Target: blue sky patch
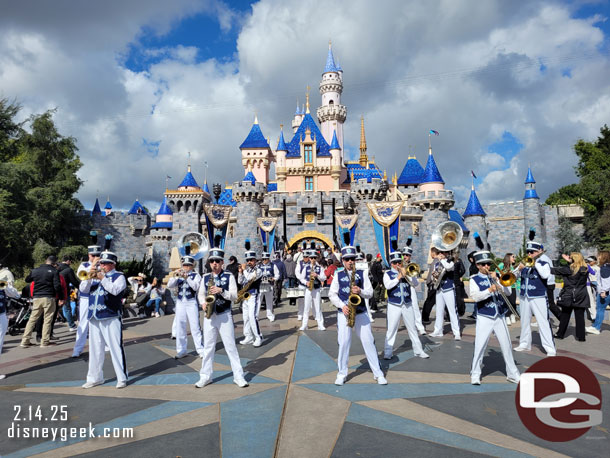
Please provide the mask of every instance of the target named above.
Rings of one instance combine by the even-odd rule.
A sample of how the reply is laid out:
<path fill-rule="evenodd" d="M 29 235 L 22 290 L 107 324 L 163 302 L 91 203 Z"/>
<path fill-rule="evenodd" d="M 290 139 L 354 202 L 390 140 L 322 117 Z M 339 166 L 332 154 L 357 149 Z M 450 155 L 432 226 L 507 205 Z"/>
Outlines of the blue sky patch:
<path fill-rule="evenodd" d="M 572 76 L 572 69 L 570 68 L 565 68 L 561 70 L 561 75 L 564 77 L 571 78 Z"/>
<path fill-rule="evenodd" d="M 488 147 L 488 151 L 491 153 L 495 153 L 501 155 L 505 160 L 508 165 L 511 159 L 515 156 L 523 149 L 524 145 L 520 143 L 519 139 L 512 134 L 512 133 L 508 131 L 504 131 L 501 140 L 491 143 Z"/>
<path fill-rule="evenodd" d="M 161 140 L 156 141 L 148 140 L 144 137 L 142 140 L 142 145 L 149 156 L 153 157 L 157 157 L 159 153 L 159 148 L 161 141 Z"/>

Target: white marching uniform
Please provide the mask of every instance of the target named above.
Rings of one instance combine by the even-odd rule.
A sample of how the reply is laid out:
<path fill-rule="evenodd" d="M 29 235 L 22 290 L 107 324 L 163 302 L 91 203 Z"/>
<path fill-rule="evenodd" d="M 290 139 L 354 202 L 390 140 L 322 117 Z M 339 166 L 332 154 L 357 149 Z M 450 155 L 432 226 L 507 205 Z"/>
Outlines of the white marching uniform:
<path fill-rule="evenodd" d="M 265 300 L 266 308 L 266 315 L 269 320 L 273 322 L 275 320 L 275 316 L 273 312 L 273 287 L 274 283 L 265 280 L 271 277 L 275 283 L 280 280 L 280 273 L 277 267 L 270 262 L 267 264 L 260 264 L 258 267 L 261 271 L 262 278 L 259 291 L 259 297 L 257 307 L 257 317 L 259 316 L 260 310 L 263 300 Z"/>
<path fill-rule="evenodd" d="M 82 353 L 87 342 L 89 327 L 88 309 L 89 301 L 89 295 L 79 291 L 79 319 L 75 339 L 75 343 L 72 356 L 77 357 Z M 82 262 L 77 270 L 77 276 L 82 271 L 89 272 L 91 266 L 91 262 Z"/>
<path fill-rule="evenodd" d="M 538 258 L 532 268 L 524 267 L 521 272 L 521 299 L 520 306 L 521 326 L 520 343 L 516 350 L 521 351 L 527 351 L 531 350 L 532 337 L 531 326 L 531 322 L 532 314 L 535 315 L 538 325 L 538 329 L 542 345 L 548 356 L 556 356 L 556 351 L 549 319 L 549 310 L 547 297 L 546 280 L 551 273 L 551 266 L 545 261 Z"/>
<path fill-rule="evenodd" d="M 358 261 L 355 263 L 357 271 L 358 270 L 362 270 L 366 276 L 369 276 L 369 270 L 368 263 L 365 261 Z M 370 299 L 368 298 L 364 300 L 367 312 L 372 323 L 374 320 L 370 306 Z"/>
<path fill-rule="evenodd" d="M 473 360 L 471 370 L 471 381 L 476 384 L 480 383 L 482 360 L 492 331 L 498 340 L 505 363 L 507 378 L 515 382 L 519 381 L 520 375 L 513 358 L 510 334 L 504 317 L 508 307 L 499 293 L 489 291 L 491 284 L 490 277 L 479 273 L 470 277 L 469 288 L 469 297 L 473 299 L 477 308 L 476 325 Z M 506 295 L 510 295 L 510 288 L 499 286 Z"/>
<path fill-rule="evenodd" d="M 262 340 L 262 336 L 259 325 L 257 316 L 258 306 L 259 286 L 256 284 L 258 280 L 256 280 L 248 291 L 250 293 L 250 297 L 242 302 L 243 330 L 245 339 L 243 343 L 255 342 L 257 340 Z M 246 270 L 241 272 L 238 279 L 240 284 L 243 285 L 256 278 L 261 279 L 261 271 L 256 267 L 253 268 L 247 267 Z"/>
<path fill-rule="evenodd" d="M 425 335 L 426 331 L 424 326 L 422 322 L 422 318 L 421 311 L 419 307 L 417 292 L 415 288 L 419 285 L 419 281 L 416 276 L 412 276 L 414 277 L 409 277 L 409 281 L 411 284 L 411 299 L 413 306 L 413 313 L 415 320 L 415 324 L 416 328 L 420 335 Z"/>
<path fill-rule="evenodd" d="M 189 325 L 191 333 L 197 353 L 201 356 L 203 355 L 202 335 L 199 317 L 199 306 L 197 300 L 197 291 L 201 282 L 201 277 L 198 273 L 191 271 L 186 278 L 176 277 L 170 278 L 168 282 L 168 288 L 177 288 L 177 297 L 175 309 L 176 335 L 176 346 L 177 356 L 181 357 L 185 355 L 187 351 L 187 320 Z"/>
<path fill-rule="evenodd" d="M 0 353 L 1 355 L 4 339 L 8 329 L 8 319 L 7 315 L 9 298 L 19 298 L 20 296 L 18 291 L 11 284 L 7 282 L 7 286 L 2 290 L 0 290 Z"/>
<path fill-rule="evenodd" d="M 234 325 L 231 310 L 232 303 L 237 297 L 237 285 L 234 277 L 230 272 L 222 271 L 217 275 L 211 273 L 205 274 L 202 278 L 198 293 L 199 302 L 207 307 L 214 307 L 214 311 L 209 319 L 204 316 L 203 324 L 204 330 L 204 346 L 202 364 L 200 376 L 211 380 L 213 372 L 213 364 L 217 339 L 219 334 L 229 359 L 235 381 L 243 380 L 244 376 L 239 356 L 235 342 Z M 207 287 L 211 274 L 217 287 L 223 288 L 223 292 L 216 296 L 216 302 L 206 305 Z"/>
<path fill-rule="evenodd" d="M 419 306 L 414 303 L 412 293 L 414 288 L 404 279 L 398 279 L 398 273 L 394 268 L 384 273 L 383 280 L 384 286 L 388 292 L 387 319 L 387 330 L 384 348 L 384 359 L 391 359 L 401 317 L 402 318 L 409 335 L 412 345 L 414 355 L 422 357 L 424 353 L 415 324 L 416 319 L 414 309 Z"/>
<path fill-rule="evenodd" d="M 313 310 L 314 319 L 316 319 L 318 325 L 318 329 L 324 330 L 324 318 L 321 309 L 321 290 L 322 284 L 327 278 L 322 267 L 316 262 L 313 267 L 314 271 L 317 275 L 317 279 L 314 279 L 314 284 L 313 289 L 309 290 L 308 286 L 311 275 L 311 263 L 302 265 L 304 266 L 299 271 L 298 280 L 305 289 L 303 316 L 301 330 L 307 330 L 310 310 Z"/>
<path fill-rule="evenodd" d="M 295 275 L 299 283 L 298 288 L 303 291 L 305 290 L 305 286 L 301 283 L 300 279 L 301 275 L 301 272 L 304 267 L 306 263 L 301 260 L 296 263 L 295 270 Z M 297 317 L 299 321 L 303 319 L 304 311 L 304 297 L 297 297 Z M 312 307 L 313 319 L 316 320 L 315 312 L 315 308 Z"/>
<path fill-rule="evenodd" d="M 349 353 L 351 344 L 352 330 L 347 324 L 347 318 L 344 314 L 342 308 L 347 304 L 350 293 L 350 281 L 351 273 L 340 267 L 335 272 L 329 291 L 329 299 L 338 310 L 337 317 L 338 339 L 339 348 L 338 355 L 338 379 L 345 379 L 348 372 Z M 371 321 L 362 302 L 357 308 L 357 312 L 353 329 L 360 339 L 369 365 L 375 378 L 383 377 L 383 373 L 380 367 L 371 327 Z M 361 271 L 356 271 L 356 280 L 355 284 L 361 288 L 360 295 L 362 299 L 372 297 L 373 291 L 369 278 Z"/>
<path fill-rule="evenodd" d="M 456 340 L 461 340 L 459 320 L 457 313 L 455 294 L 455 287 L 451 273 L 454 268 L 454 262 L 443 259 L 439 261 L 445 269 L 446 273 L 442 282 L 436 292 L 436 313 L 434 330 L 431 336 L 436 337 L 442 337 L 444 324 L 444 311 L 446 306 L 449 314 L 452 332 Z"/>
<path fill-rule="evenodd" d="M 118 383 L 126 383 L 128 376 L 123 346 L 122 325 L 121 317 L 122 313 L 122 295 L 126 287 L 126 280 L 123 274 L 114 270 L 107 273 L 101 281 L 97 279 L 90 279 L 80 282 L 79 291 L 89 295 L 88 307 L 89 329 L 89 360 L 87 378 L 87 383 L 100 383 L 104 381 L 103 372 L 103 365 L 105 357 L 105 347 L 109 348 L 115 373 Z"/>

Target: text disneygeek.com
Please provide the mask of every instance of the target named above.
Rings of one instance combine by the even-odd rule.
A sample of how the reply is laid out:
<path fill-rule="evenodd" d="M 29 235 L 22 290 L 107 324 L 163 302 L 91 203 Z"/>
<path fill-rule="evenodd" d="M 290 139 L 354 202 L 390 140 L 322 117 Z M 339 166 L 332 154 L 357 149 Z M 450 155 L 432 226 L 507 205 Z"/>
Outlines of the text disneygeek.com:
<path fill-rule="evenodd" d="M 54 427 L 32 426 L 24 426 L 19 423 L 12 423 L 8 430 L 8 438 L 15 439 L 31 439 L 42 438 L 51 439 L 52 441 L 59 440 L 63 442 L 72 439 L 86 439 L 99 437 L 104 438 L 111 438 L 115 439 L 134 438 L 133 428 L 126 427 L 122 428 L 103 427 L 103 428 L 96 427 L 90 422 L 87 427 Z"/>

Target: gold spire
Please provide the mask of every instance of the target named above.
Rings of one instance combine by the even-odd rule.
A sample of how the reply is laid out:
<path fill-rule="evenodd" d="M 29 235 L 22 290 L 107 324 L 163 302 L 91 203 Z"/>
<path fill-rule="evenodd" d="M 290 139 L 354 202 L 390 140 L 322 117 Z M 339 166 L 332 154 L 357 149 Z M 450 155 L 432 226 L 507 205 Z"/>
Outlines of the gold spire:
<path fill-rule="evenodd" d="M 395 171 L 392 181 L 395 186 L 397 185 L 397 174 Z"/>
<path fill-rule="evenodd" d="M 387 174 L 385 169 L 384 171 L 383 180 L 387 180 Z"/>
<path fill-rule="evenodd" d="M 364 126 L 364 119 L 362 115 L 361 118 L 361 123 L 360 146 L 360 153 L 359 162 L 360 166 L 364 167 L 367 166 L 368 162 L 368 157 L 366 153 L 367 149 Z"/>
<path fill-rule="evenodd" d="M 308 114 L 310 113 L 309 96 L 310 86 L 307 86 L 306 89 L 306 113 Z"/>

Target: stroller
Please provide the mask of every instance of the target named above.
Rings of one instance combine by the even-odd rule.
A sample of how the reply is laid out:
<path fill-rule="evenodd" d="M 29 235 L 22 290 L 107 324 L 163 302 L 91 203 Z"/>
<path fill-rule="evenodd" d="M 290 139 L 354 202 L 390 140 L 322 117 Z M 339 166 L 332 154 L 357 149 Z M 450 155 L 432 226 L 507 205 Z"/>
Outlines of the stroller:
<path fill-rule="evenodd" d="M 25 328 L 30 316 L 32 308 L 32 301 L 28 298 L 21 298 L 17 299 L 11 298 L 9 304 L 9 325 L 8 332 L 11 336 L 15 336 Z"/>

